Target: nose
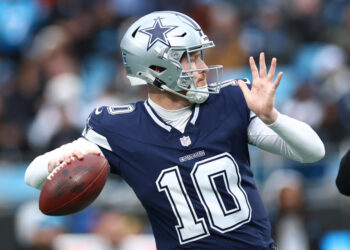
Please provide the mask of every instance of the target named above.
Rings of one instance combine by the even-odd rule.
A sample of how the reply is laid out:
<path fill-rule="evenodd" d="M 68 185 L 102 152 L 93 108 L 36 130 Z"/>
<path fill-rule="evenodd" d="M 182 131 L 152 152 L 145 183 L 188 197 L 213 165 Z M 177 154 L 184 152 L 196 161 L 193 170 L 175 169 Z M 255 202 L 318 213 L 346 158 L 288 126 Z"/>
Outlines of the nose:
<path fill-rule="evenodd" d="M 200 61 L 198 67 L 199 69 L 203 69 L 203 70 L 199 72 L 206 74 L 204 73 L 208 73 L 208 67 L 206 63 L 205 63 L 203 59 L 200 59 Z"/>

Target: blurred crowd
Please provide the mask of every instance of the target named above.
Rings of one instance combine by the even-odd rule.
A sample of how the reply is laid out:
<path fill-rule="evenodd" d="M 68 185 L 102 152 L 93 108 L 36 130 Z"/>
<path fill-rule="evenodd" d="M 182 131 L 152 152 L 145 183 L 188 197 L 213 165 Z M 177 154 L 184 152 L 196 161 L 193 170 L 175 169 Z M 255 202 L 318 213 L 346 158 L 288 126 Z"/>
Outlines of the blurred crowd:
<path fill-rule="evenodd" d="M 119 49 L 119 42 L 125 30 L 136 18 L 155 10 L 174 10 L 188 14 L 198 22 L 216 46 L 205 54 L 207 64 L 222 64 L 225 68 L 225 78 L 251 78 L 247 59 L 251 55 L 256 58 L 261 51 L 265 52 L 269 60 L 275 56 L 278 60 L 278 70 L 285 72 L 276 97 L 276 104 L 280 112 L 306 122 L 318 132 L 326 147 L 326 158 L 320 162 L 306 166 L 251 148 L 252 163 L 258 184 L 262 191 L 273 222 L 275 234 L 280 240 L 281 249 L 312 249 L 312 240 L 319 241 L 322 231 L 315 221 L 305 219 L 307 209 L 322 208 L 338 209 L 340 205 L 334 182 L 340 157 L 350 146 L 350 0 L 228 0 L 224 1 L 204 0 L 54 0 L 0 0 L 0 165 L 30 162 L 35 156 L 78 138 L 84 126 L 86 117 L 96 106 L 121 104 L 146 98 L 145 88 L 131 88 L 125 77 Z M 106 214 L 107 218 L 122 218 L 117 214 Z M 333 238 L 329 237 L 322 246 L 328 246 Z"/>

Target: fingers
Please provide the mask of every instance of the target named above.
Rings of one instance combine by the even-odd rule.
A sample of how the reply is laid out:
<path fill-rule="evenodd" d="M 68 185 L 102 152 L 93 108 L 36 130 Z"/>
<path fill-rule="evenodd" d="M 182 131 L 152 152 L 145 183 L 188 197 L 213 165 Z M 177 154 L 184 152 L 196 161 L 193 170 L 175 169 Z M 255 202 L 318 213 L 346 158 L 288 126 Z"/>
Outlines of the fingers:
<path fill-rule="evenodd" d="M 84 156 L 82 152 L 79 150 L 74 150 L 71 155 L 71 157 L 75 157 L 80 160 L 82 160 Z"/>
<path fill-rule="evenodd" d="M 65 162 L 65 156 L 60 158 L 55 158 L 49 161 L 48 164 L 48 171 L 50 174 L 53 170 L 64 162 Z"/>
<path fill-rule="evenodd" d="M 88 150 L 87 150 L 85 154 L 92 154 L 99 155 L 102 153 L 99 151 L 90 149 Z"/>
<path fill-rule="evenodd" d="M 238 85 L 242 91 L 244 96 L 246 100 L 248 99 L 250 95 L 250 91 L 246 84 L 247 83 L 245 83 L 241 80 L 239 80 L 238 83 Z"/>
<path fill-rule="evenodd" d="M 271 82 L 273 81 L 276 70 L 277 63 L 277 59 L 274 57 L 271 62 L 270 70 L 269 71 L 267 76 L 268 80 L 272 81 Z"/>
<path fill-rule="evenodd" d="M 267 77 L 268 81 L 272 83 L 276 72 L 277 64 L 277 60 L 275 57 L 271 60 L 271 64 L 268 74 L 267 72 L 265 60 L 265 56 L 264 52 L 261 52 L 259 58 L 259 71 L 258 71 L 254 60 L 251 56 L 249 60 L 250 61 L 250 65 L 252 73 L 253 79 L 254 82 L 254 79 Z M 278 87 L 283 74 L 284 73 L 280 72 L 277 77 L 274 83 L 275 88 L 277 88 Z"/>
<path fill-rule="evenodd" d="M 89 150 L 85 150 L 83 154 L 80 150 L 74 150 L 71 155 L 71 157 L 74 157 L 80 160 L 82 160 L 84 157 L 84 155 L 89 154 L 91 154 L 100 155 L 100 151 L 95 150 L 91 149 L 87 149 Z"/>
<path fill-rule="evenodd" d="M 259 74 L 260 72 L 260 77 L 262 78 L 266 77 L 266 71 L 267 73 L 265 61 L 265 56 L 263 52 L 260 53 L 259 61 L 259 65 L 260 69 Z"/>
<path fill-rule="evenodd" d="M 259 73 L 256 65 L 255 62 L 254 58 L 251 56 L 250 55 L 249 62 L 252 74 L 253 82 L 254 80 L 259 78 Z"/>
<path fill-rule="evenodd" d="M 63 158 L 63 162 L 70 163 L 72 160 L 72 156 L 70 155 L 65 155 Z"/>
<path fill-rule="evenodd" d="M 48 171 L 50 174 L 57 165 L 58 167 L 57 162 L 56 160 L 52 160 L 48 162 Z"/>
<path fill-rule="evenodd" d="M 99 155 L 101 154 L 100 151 L 94 150 L 88 149 L 90 150 L 86 150 L 83 154 L 80 150 L 75 150 L 71 153 L 70 154 L 66 154 L 56 159 L 53 159 L 49 161 L 48 166 L 48 170 L 50 174 L 56 167 L 57 167 L 63 163 L 69 164 L 72 160 L 76 158 L 77 159 L 82 160 L 86 154 L 92 154 Z"/>
<path fill-rule="evenodd" d="M 283 72 L 279 72 L 274 83 L 274 88 L 277 89 L 279 85 L 283 75 Z"/>

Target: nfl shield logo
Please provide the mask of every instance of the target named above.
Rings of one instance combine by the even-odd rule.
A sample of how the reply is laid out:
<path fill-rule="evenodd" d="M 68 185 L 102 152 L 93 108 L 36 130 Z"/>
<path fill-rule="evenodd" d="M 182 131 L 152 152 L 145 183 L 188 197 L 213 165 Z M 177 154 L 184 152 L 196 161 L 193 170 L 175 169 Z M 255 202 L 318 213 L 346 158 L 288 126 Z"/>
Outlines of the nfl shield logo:
<path fill-rule="evenodd" d="M 180 138 L 181 145 L 185 147 L 187 147 L 191 144 L 191 140 L 189 136 L 182 136 L 184 137 Z"/>

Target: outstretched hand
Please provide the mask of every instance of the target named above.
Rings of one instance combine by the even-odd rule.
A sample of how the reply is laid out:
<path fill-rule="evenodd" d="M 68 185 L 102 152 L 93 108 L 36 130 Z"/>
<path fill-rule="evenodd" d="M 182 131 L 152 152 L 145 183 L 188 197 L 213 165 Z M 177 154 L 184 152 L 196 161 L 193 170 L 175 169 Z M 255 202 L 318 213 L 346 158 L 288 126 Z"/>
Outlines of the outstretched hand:
<path fill-rule="evenodd" d="M 283 73 L 279 72 L 277 76 L 275 81 L 273 81 L 276 71 L 277 59 L 275 58 L 272 59 L 270 69 L 268 73 L 267 72 L 265 61 L 265 56 L 263 52 L 261 52 L 259 60 L 259 71 L 252 56 L 249 60 L 252 76 L 253 81 L 251 91 L 243 81 L 239 81 L 238 84 L 241 89 L 243 93 L 248 106 L 265 124 L 271 124 L 277 120 L 278 113 L 274 105 L 275 95 L 276 90 L 280 83 Z"/>

